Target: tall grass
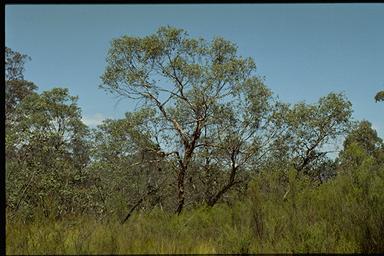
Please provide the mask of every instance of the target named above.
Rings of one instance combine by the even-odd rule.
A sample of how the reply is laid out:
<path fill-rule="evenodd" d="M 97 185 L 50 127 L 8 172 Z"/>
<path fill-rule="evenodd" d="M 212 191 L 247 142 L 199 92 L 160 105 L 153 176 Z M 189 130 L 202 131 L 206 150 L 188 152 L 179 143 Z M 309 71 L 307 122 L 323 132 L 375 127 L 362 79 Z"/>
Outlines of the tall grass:
<path fill-rule="evenodd" d="M 83 216 L 56 221 L 42 217 L 26 223 L 19 219 L 7 220 L 6 229 L 7 254 L 101 254 L 196 253 L 288 253 L 325 252 L 344 253 L 367 252 L 384 252 L 384 169 L 373 169 L 368 166 L 361 166 L 358 170 L 341 174 L 336 179 L 321 185 L 314 185 L 309 179 L 294 172 L 271 172 L 259 174 L 251 184 L 246 198 L 231 205 L 219 204 L 212 208 L 203 206 L 184 212 L 178 216 L 156 209 L 148 213 L 136 212 L 125 225 L 120 224 L 119 219 L 113 216 L 99 220 L 91 217 Z"/>

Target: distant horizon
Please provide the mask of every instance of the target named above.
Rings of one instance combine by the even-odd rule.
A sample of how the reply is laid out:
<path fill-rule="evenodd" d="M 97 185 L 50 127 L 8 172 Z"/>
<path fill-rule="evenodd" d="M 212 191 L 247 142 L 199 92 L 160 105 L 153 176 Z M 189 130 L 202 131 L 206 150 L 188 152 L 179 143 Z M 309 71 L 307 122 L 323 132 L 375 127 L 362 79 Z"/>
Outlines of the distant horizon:
<path fill-rule="evenodd" d="M 124 117 L 125 112 L 132 111 L 135 104 L 128 99 L 117 101 L 116 97 L 99 89 L 100 79 L 106 65 L 105 59 L 111 40 L 122 35 L 145 36 L 154 33 L 159 27 L 168 25 L 184 29 L 193 37 L 202 37 L 209 40 L 215 36 L 221 36 L 237 44 L 240 55 L 253 58 L 256 62 L 259 76 L 265 76 L 265 83 L 280 100 L 293 104 L 302 101 L 312 103 L 331 92 L 343 92 L 352 103 L 355 121 L 368 120 L 377 131 L 380 137 L 384 138 L 384 119 L 378 115 L 384 110 L 384 104 L 375 102 L 374 97 L 377 92 L 384 89 L 384 35 L 381 30 L 384 25 L 384 4 L 324 4 L 314 5 L 302 4 L 288 5 L 284 4 L 198 5 L 136 5 L 7 5 L 5 9 L 6 35 L 6 46 L 29 56 L 33 59 L 26 63 L 25 79 L 34 82 L 39 88 L 39 92 L 56 87 L 67 87 L 71 94 L 79 97 L 78 104 L 82 110 L 84 122 L 92 128 L 106 118 L 116 119 Z"/>

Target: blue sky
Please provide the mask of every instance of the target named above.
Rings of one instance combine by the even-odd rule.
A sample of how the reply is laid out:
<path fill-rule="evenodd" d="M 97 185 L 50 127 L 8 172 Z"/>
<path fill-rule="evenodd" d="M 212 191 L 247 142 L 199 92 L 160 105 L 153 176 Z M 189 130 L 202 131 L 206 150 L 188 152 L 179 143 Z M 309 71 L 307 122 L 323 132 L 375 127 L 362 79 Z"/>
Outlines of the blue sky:
<path fill-rule="evenodd" d="M 41 91 L 59 86 L 69 88 L 72 95 L 79 95 L 79 105 L 82 109 L 85 122 L 93 127 L 104 118 L 121 118 L 126 111 L 131 110 L 133 105 L 128 99 L 119 101 L 115 97 L 98 88 L 101 76 L 106 65 L 105 59 L 111 40 L 122 35 L 143 36 L 153 33 L 161 26 L 168 25 L 186 29 L 191 36 L 210 39 L 216 36 L 221 36 L 237 44 L 241 55 L 254 58 L 257 65 L 258 74 L 265 76 L 267 86 L 284 101 L 294 103 L 301 100 L 311 103 L 332 91 L 344 92 L 353 105 L 354 117 L 359 120 L 366 119 L 373 123 L 382 138 L 384 135 L 384 103 L 374 103 L 373 98 L 376 92 L 384 89 L 384 4 L 276 4 L 200 5 L 7 5 L 5 21 L 6 45 L 12 49 L 29 55 L 33 60 L 26 65 L 25 79 L 35 82 Z"/>

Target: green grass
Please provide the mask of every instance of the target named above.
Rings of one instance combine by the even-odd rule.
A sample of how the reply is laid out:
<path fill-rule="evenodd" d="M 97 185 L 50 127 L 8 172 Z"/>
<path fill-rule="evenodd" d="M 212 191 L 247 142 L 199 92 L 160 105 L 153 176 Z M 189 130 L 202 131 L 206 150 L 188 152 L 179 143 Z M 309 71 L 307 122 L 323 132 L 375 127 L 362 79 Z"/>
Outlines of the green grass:
<path fill-rule="evenodd" d="M 123 226 L 116 217 L 104 218 L 101 222 L 92 217 L 82 216 L 55 221 L 43 218 L 38 218 L 26 224 L 20 219 L 7 220 L 6 235 L 7 254 L 113 254 L 182 253 L 281 253 L 332 252 L 337 253 L 384 252 L 384 180 L 382 171 L 376 173 L 364 168 L 354 173 L 341 175 L 331 182 L 316 187 L 305 177 L 296 176 L 293 172 L 286 174 L 275 172 L 260 175 L 250 186 L 248 194 L 243 201 L 233 203 L 230 207 L 226 204 L 219 204 L 212 208 L 202 207 L 185 211 L 179 216 L 156 209 L 148 213 L 137 212 Z M 287 178 L 285 182 L 281 182 L 283 174 Z M 289 187 L 289 193 L 284 197 Z"/>

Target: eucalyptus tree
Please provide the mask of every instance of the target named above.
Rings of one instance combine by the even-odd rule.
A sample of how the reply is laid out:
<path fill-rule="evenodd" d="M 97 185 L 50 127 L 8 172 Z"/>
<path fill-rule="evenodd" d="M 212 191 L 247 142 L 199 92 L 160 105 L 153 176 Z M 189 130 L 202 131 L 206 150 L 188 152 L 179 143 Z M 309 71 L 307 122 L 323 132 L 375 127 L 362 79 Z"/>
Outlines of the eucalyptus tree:
<path fill-rule="evenodd" d="M 338 141 L 348 132 L 351 127 L 351 121 L 352 107 L 351 103 L 347 100 L 343 94 L 337 93 L 332 93 L 320 98 L 318 102 L 313 104 L 308 104 L 301 102 L 285 108 L 284 113 L 285 130 L 284 134 L 281 138 L 279 147 L 285 149 L 284 153 L 293 164 L 294 168 L 298 171 L 317 176 L 321 179 L 321 169 L 328 160 L 327 155 L 330 153 L 335 153 L 339 150 L 338 145 Z"/>
<path fill-rule="evenodd" d="M 256 65 L 252 59 L 239 56 L 236 45 L 222 38 L 215 38 L 210 41 L 199 38 L 192 38 L 183 30 L 170 27 L 161 27 L 156 33 L 143 37 L 122 36 L 113 40 L 107 56 L 107 66 L 103 75 L 101 87 L 115 94 L 138 101 L 142 107 L 151 108 L 157 122 L 153 122 L 151 135 L 152 144 L 158 145 L 164 157 L 174 164 L 177 171 L 177 203 L 176 212 L 180 213 L 185 205 L 186 177 L 202 170 L 196 167 L 199 156 L 205 152 L 211 155 L 216 154 L 213 160 L 222 173 L 228 173 L 228 178 L 211 198 L 209 204 L 213 205 L 225 192 L 240 180 L 235 179 L 240 168 L 250 161 L 260 147 L 259 137 L 256 131 L 261 127 L 269 109 L 268 105 L 271 100 L 271 93 L 265 86 L 261 78 L 255 75 Z M 212 160 L 206 167 L 212 166 Z"/>
<path fill-rule="evenodd" d="M 5 47 L 5 79 L 6 81 L 15 80 L 24 80 L 24 73 L 25 69 L 24 66 L 27 60 L 28 61 L 32 59 L 27 55 L 19 52 L 13 51 L 11 48 Z"/>
<path fill-rule="evenodd" d="M 68 89 L 55 88 L 40 94 L 36 93 L 28 96 L 15 109 L 17 116 L 21 117 L 6 134 L 6 146 L 12 148 L 15 156 L 7 162 L 6 182 L 7 186 L 7 205 L 16 212 L 21 206 L 30 210 L 35 207 L 43 209 L 45 213 L 52 212 L 59 215 L 63 213 L 77 211 L 76 207 L 85 207 L 83 199 L 88 200 L 85 194 L 77 194 L 76 188 L 82 184 L 86 175 L 83 168 L 88 164 L 89 158 L 88 154 L 89 146 L 86 139 L 88 132 L 87 127 L 82 123 L 80 110 L 76 102 L 77 98 L 69 95 Z"/>
<path fill-rule="evenodd" d="M 5 51 L 5 106 L 6 128 L 8 128 L 19 119 L 15 115 L 15 108 L 20 104 L 23 99 L 32 94 L 36 93 L 37 86 L 33 83 L 29 81 L 24 80 L 25 63 L 32 58 L 24 54 L 14 51 L 6 46 Z"/>
<path fill-rule="evenodd" d="M 90 147 L 88 139 L 88 130 L 81 120 L 81 111 L 77 104 L 77 98 L 70 95 L 67 89 L 57 88 L 40 93 L 36 91 L 37 87 L 34 83 L 24 80 L 25 63 L 31 59 L 30 57 L 5 47 L 5 123 L 6 131 L 5 135 L 6 201 L 7 209 L 16 214 L 21 208 L 26 213 L 33 213 L 34 209 L 40 208 L 46 213 L 51 212 L 60 215 L 66 212 L 79 212 L 84 210 L 95 203 L 92 198 L 92 190 L 89 185 L 93 182 L 89 178 L 86 168 L 89 162 L 89 153 Z"/>
<path fill-rule="evenodd" d="M 380 164 L 384 164 L 384 144 L 383 139 L 379 137 L 376 131 L 372 128 L 372 124 L 365 120 L 358 123 L 348 134 L 343 144 L 343 149 L 340 153 L 338 159 L 339 164 L 345 169 L 349 168 L 353 169 L 357 166 L 361 164 L 365 158 L 369 157 L 376 161 Z"/>
<path fill-rule="evenodd" d="M 140 206 L 146 208 L 156 206 L 164 207 L 165 192 L 165 183 L 169 183 L 168 179 L 171 175 L 168 168 L 164 168 L 166 164 L 160 151 L 160 148 L 149 139 L 153 135 L 149 125 L 157 120 L 153 120 L 153 110 L 144 108 L 139 111 L 132 113 L 126 113 L 124 118 L 115 120 L 107 119 L 93 131 L 93 139 L 92 162 L 91 166 L 92 172 L 100 178 L 101 186 L 100 193 L 106 209 L 108 213 L 116 213 L 120 216 L 123 209 L 125 213 L 128 204 L 131 208 L 130 212 Z"/>
<path fill-rule="evenodd" d="M 215 205 L 223 196 L 228 191 L 235 187 L 240 189 L 245 188 L 253 173 L 261 168 L 266 162 L 267 156 L 271 155 L 271 150 L 274 142 L 281 136 L 282 130 L 275 115 L 283 105 L 273 100 L 271 91 L 266 87 L 260 79 L 253 78 L 249 80 L 233 90 L 230 101 L 215 105 L 211 115 L 204 128 L 200 143 L 201 147 L 196 148 L 196 157 L 199 164 L 196 168 L 200 170 L 198 173 L 199 179 L 203 186 L 205 194 L 204 199 L 210 207 Z"/>

